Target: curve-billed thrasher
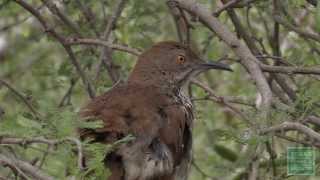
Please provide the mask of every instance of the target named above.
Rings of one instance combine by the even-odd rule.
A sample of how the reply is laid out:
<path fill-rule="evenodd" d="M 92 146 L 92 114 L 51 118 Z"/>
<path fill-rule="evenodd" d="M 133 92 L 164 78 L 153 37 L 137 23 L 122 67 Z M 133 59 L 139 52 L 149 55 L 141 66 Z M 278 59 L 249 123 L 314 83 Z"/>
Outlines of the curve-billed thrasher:
<path fill-rule="evenodd" d="M 218 63 L 207 63 L 201 59 L 186 46 L 175 42 L 162 42 L 153 46 L 142 54 L 139 58 L 126 84 L 118 85 L 107 92 L 91 101 L 82 111 L 82 116 L 86 117 L 91 116 L 103 120 L 104 127 L 93 130 L 85 129 L 81 129 L 81 137 L 92 137 L 96 142 L 111 143 L 129 134 L 136 136 L 135 140 L 127 144 L 122 145 L 106 157 L 106 164 L 110 169 L 112 173 L 108 180 L 186 180 L 188 175 L 188 169 L 190 164 L 191 156 L 192 137 L 191 134 L 193 119 L 192 105 L 189 98 L 182 93 L 182 87 L 193 77 L 201 72 L 211 69 L 231 70 L 228 66 Z"/>

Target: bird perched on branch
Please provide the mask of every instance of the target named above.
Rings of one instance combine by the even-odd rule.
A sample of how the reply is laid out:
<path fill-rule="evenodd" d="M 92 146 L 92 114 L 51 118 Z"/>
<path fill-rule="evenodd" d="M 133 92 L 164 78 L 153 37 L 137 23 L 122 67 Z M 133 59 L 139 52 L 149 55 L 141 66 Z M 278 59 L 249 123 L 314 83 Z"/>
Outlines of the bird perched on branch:
<path fill-rule="evenodd" d="M 206 62 L 198 57 L 189 47 L 175 42 L 160 42 L 151 47 L 139 56 L 138 61 L 125 84 L 115 86 L 114 88 L 91 101 L 81 112 L 82 116 L 87 117 L 95 117 L 103 121 L 103 127 L 95 129 L 82 129 L 79 134 L 84 138 L 89 137 L 93 139 L 97 142 L 106 143 L 112 143 L 130 134 L 135 135 L 135 140 L 120 146 L 113 152 L 106 157 L 106 166 L 110 169 L 112 174 L 108 179 L 111 180 L 186 180 L 188 175 L 189 167 L 191 159 L 192 139 L 193 110 L 190 100 L 182 91 L 183 86 L 193 77 L 206 70 L 212 69 L 231 70 L 228 66 L 220 63 Z"/>

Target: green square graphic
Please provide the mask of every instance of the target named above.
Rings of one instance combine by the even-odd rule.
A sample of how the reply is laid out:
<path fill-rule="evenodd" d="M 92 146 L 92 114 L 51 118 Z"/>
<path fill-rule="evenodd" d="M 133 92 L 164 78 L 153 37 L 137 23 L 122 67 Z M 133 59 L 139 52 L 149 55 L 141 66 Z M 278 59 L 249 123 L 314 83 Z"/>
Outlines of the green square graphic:
<path fill-rule="evenodd" d="M 287 174 L 290 175 L 315 175 L 315 152 L 313 148 L 311 147 L 288 147 L 287 150 Z"/>

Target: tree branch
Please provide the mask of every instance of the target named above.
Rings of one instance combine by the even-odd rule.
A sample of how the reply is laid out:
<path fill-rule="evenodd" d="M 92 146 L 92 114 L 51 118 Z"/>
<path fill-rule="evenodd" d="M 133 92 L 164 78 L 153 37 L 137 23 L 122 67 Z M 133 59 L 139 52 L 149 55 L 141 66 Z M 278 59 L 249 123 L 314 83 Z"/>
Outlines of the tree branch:
<path fill-rule="evenodd" d="M 5 86 L 14 94 L 21 99 L 23 103 L 27 106 L 34 116 L 38 119 L 40 119 L 40 113 L 36 111 L 32 104 L 23 96 L 25 95 L 23 95 L 9 84 L 3 80 L 1 78 L 0 81 L 0 86 L 1 84 Z"/>
<path fill-rule="evenodd" d="M 260 65 L 263 71 L 273 73 L 293 74 L 311 74 L 320 75 L 320 68 L 312 67 L 301 67 L 283 66 L 275 66 L 260 64 L 262 65 Z"/>
<path fill-rule="evenodd" d="M 229 1 L 219 8 L 215 10 L 216 11 L 212 14 L 216 17 L 217 17 L 225 10 L 235 5 L 241 1 L 242 0 L 231 0 Z"/>
<path fill-rule="evenodd" d="M 14 167 L 18 169 L 31 176 L 32 178 L 40 180 L 53 180 L 56 179 L 48 175 L 32 165 L 24 161 L 18 159 L 14 157 L 9 157 L 2 154 L 0 154 L 0 165 L 9 165 Z"/>
<path fill-rule="evenodd" d="M 278 132 L 293 131 L 291 130 L 297 131 L 301 133 L 306 135 L 313 140 L 315 140 L 318 142 L 320 142 L 320 134 L 316 132 L 312 129 L 305 126 L 299 123 L 293 122 L 283 122 L 282 124 L 267 128 L 261 130 L 260 132 L 261 134 L 265 134 Z"/>
<path fill-rule="evenodd" d="M 256 85 L 258 90 L 261 94 L 262 98 L 262 109 L 266 112 L 268 112 L 271 104 L 272 98 L 272 92 L 268 84 L 266 79 L 263 74 L 262 71 L 257 63 L 258 61 L 254 55 L 251 52 L 248 47 L 241 43 L 234 34 L 230 32 L 228 28 L 223 24 L 215 17 L 212 16 L 210 11 L 202 5 L 198 3 L 194 0 L 175 0 L 179 5 L 181 7 L 189 12 L 199 18 L 201 22 L 205 25 L 211 30 L 219 37 L 234 51 L 236 55 L 240 57 L 241 63 L 249 72 Z"/>
<path fill-rule="evenodd" d="M 76 145 L 78 154 L 78 166 L 80 170 L 83 170 L 84 169 L 82 161 L 83 157 L 83 150 L 82 145 L 79 139 L 72 137 L 68 137 L 61 140 L 51 139 L 47 139 L 42 137 L 24 138 L 8 137 L 4 137 L 0 136 L 0 144 L 8 144 L 25 146 L 27 145 L 40 143 L 41 144 L 46 144 L 49 146 L 55 146 L 66 142 L 67 141 L 68 141 Z"/>
<path fill-rule="evenodd" d="M 65 14 L 61 12 L 55 4 L 55 3 L 50 0 L 41 0 L 47 7 L 51 12 L 53 14 L 60 18 L 65 25 L 67 26 L 74 32 L 78 35 L 80 36 L 79 27 L 77 27 L 77 25 L 68 18 Z"/>
<path fill-rule="evenodd" d="M 67 44 L 72 45 L 86 44 L 91 45 L 96 45 L 108 47 L 112 49 L 129 53 L 133 55 L 138 56 L 143 52 L 139 49 L 132 48 L 125 45 L 115 44 L 101 39 L 85 38 L 68 38 L 67 40 Z"/>
<path fill-rule="evenodd" d="M 71 62 L 75 67 L 83 82 L 90 97 L 93 98 L 95 95 L 94 89 L 91 83 L 85 74 L 78 61 L 71 48 L 67 43 L 66 45 L 66 40 L 61 36 L 52 28 L 48 25 L 46 21 L 40 13 L 29 4 L 22 0 L 14 0 L 15 2 L 28 11 L 33 15 L 34 15 L 36 19 L 40 22 L 46 32 L 53 37 L 59 41 L 62 46 L 63 46 L 70 58 Z"/>

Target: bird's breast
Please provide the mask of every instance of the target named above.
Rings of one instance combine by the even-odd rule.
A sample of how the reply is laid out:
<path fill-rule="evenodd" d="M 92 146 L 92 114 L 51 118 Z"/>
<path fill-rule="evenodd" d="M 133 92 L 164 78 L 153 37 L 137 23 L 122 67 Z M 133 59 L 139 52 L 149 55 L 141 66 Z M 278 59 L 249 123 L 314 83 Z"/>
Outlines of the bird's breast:
<path fill-rule="evenodd" d="M 193 117 L 192 105 L 188 97 L 182 94 L 178 94 L 178 95 L 172 98 L 173 103 L 165 108 L 164 112 L 165 111 L 167 119 L 165 125 L 160 130 L 160 136 L 162 141 L 167 144 L 173 154 L 176 164 L 180 162 L 182 157 L 184 153 L 185 142 L 184 137 L 185 131 L 189 131 L 192 125 Z"/>

